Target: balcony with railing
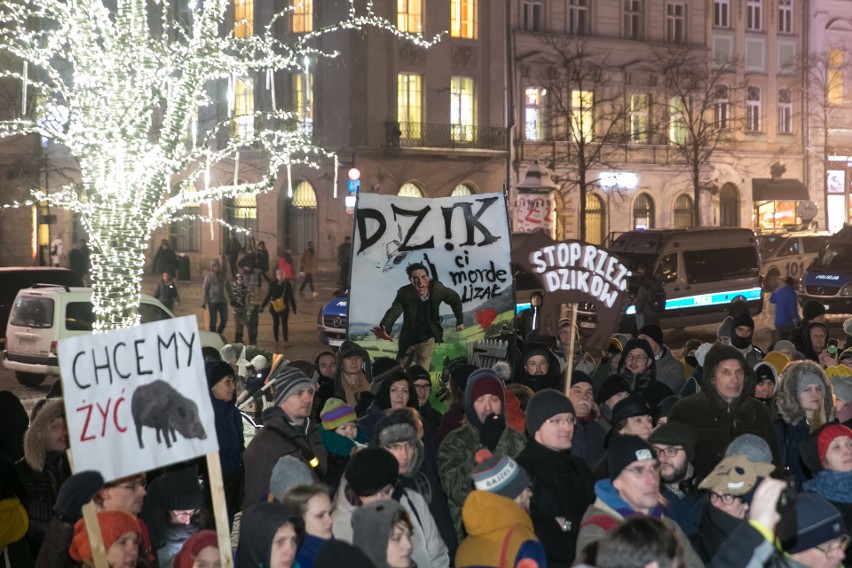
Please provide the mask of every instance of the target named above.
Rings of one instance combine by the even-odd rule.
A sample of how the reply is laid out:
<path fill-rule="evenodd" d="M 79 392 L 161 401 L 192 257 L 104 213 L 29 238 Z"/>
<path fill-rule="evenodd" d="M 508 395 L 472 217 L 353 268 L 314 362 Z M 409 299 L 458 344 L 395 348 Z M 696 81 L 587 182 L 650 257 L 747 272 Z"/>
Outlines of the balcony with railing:
<path fill-rule="evenodd" d="M 484 127 L 460 125 L 400 122 L 386 122 L 386 146 L 390 148 L 414 148 L 469 149 L 499 151 L 507 151 L 505 129 L 501 127 Z"/>

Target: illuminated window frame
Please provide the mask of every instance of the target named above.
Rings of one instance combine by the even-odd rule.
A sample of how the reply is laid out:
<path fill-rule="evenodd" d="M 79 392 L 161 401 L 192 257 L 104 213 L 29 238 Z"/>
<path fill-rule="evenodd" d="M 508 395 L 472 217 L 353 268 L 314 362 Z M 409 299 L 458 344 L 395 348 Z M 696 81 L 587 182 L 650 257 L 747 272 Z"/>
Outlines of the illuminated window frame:
<path fill-rule="evenodd" d="M 397 119 L 400 124 L 409 126 L 401 128 L 402 136 L 407 139 L 419 139 L 421 130 L 420 125 L 422 121 L 422 77 L 415 73 L 398 73 L 397 102 Z"/>
<path fill-rule="evenodd" d="M 311 129 L 313 124 L 313 74 L 309 72 L 293 73 L 292 79 L 293 93 L 293 109 L 297 116 L 300 123 L 306 128 Z"/>
<path fill-rule="evenodd" d="M 477 0 L 452 0 L 451 5 L 451 25 L 450 29 L 452 37 L 468 39 L 477 39 Z"/>
<path fill-rule="evenodd" d="M 314 12 L 313 9 L 313 0 L 293 0 L 291 18 L 291 31 L 294 33 L 306 33 L 314 30 L 313 19 Z"/>
<path fill-rule="evenodd" d="M 422 31 L 423 21 L 423 13 L 422 0 L 397 0 L 397 27 L 400 31 L 412 33 L 417 33 Z"/>
<path fill-rule="evenodd" d="M 591 91 L 575 89 L 571 91 L 571 109 L 570 120 L 572 137 L 576 141 L 591 142 L 594 137 L 594 118 L 593 114 L 594 98 L 594 93 Z"/>
<path fill-rule="evenodd" d="M 233 4 L 234 14 L 234 36 L 240 38 L 247 38 L 254 35 L 253 27 L 254 21 L 254 0 L 234 0 Z"/>
<path fill-rule="evenodd" d="M 255 131 L 254 116 L 255 109 L 254 104 L 254 81 L 250 78 L 241 78 L 235 80 L 234 87 L 234 109 L 232 123 L 232 134 L 241 139 L 249 139 L 254 136 Z"/>
<path fill-rule="evenodd" d="M 476 134 L 476 110 L 475 83 L 473 77 L 453 76 L 451 80 L 451 133 L 453 141 L 474 141 Z"/>

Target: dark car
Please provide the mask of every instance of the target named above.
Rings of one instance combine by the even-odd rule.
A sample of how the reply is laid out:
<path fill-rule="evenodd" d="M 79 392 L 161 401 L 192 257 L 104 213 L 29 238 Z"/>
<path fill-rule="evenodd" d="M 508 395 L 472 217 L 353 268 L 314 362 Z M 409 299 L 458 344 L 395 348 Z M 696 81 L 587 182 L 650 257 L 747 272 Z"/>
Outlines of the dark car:
<path fill-rule="evenodd" d="M 335 290 L 331 300 L 321 307 L 318 314 L 317 324 L 318 336 L 321 342 L 332 347 L 339 347 L 346 338 L 348 323 L 348 288 L 343 288 Z"/>
<path fill-rule="evenodd" d="M 83 284 L 78 274 L 66 268 L 52 267 L 0 267 L 0 328 L 5 333 L 9 315 L 19 290 L 30 287 L 37 283 L 59 285 L 69 287 L 81 287 Z M 5 335 L 2 340 L 5 347 Z"/>

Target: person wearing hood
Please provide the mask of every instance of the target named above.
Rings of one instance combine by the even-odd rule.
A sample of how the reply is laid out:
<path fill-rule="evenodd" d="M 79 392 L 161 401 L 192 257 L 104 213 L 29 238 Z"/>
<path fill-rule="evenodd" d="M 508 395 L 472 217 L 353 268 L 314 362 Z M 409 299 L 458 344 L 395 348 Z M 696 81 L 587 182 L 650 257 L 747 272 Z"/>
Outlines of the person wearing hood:
<path fill-rule="evenodd" d="M 293 367 L 279 366 L 271 379 L 274 383 L 274 407 L 266 410 L 263 416 L 264 426 L 250 442 L 243 455 L 245 467 L 245 485 L 244 508 L 264 500 L 269 491 L 271 475 L 275 465 L 281 457 L 291 455 L 308 465 L 318 481 L 324 481 L 327 470 L 327 454 L 316 426 L 310 419 L 314 389 L 313 383 L 303 372 Z"/>
<path fill-rule="evenodd" d="M 660 464 L 661 496 L 665 499 L 668 516 L 680 526 L 686 536 L 690 538 L 698 531 L 698 524 L 704 504 L 703 496 L 697 490 L 697 482 L 692 464 L 696 451 L 697 436 L 692 428 L 685 424 L 674 422 L 668 422 L 652 431 L 649 440 Z"/>
<path fill-rule="evenodd" d="M 441 537 L 447 548 L 449 557 L 454 557 L 458 544 L 455 528 L 446 497 L 440 482 L 438 474 L 436 450 L 429 444 L 425 444 L 424 426 L 416 410 L 412 408 L 403 408 L 390 411 L 380 420 L 375 429 L 372 446 L 387 449 L 399 462 L 399 483 L 404 489 L 417 492 L 426 502 L 437 526 Z"/>
<path fill-rule="evenodd" d="M 365 349 L 352 341 L 346 340 L 341 345 L 337 352 L 336 373 L 329 388 L 325 389 L 321 396 L 326 400 L 331 397 L 339 398 L 354 408 L 358 405 L 358 395 L 362 392 L 369 392 L 372 379 L 370 358 Z"/>
<path fill-rule="evenodd" d="M 598 419 L 598 410 L 594 400 L 594 393 L 591 376 L 581 371 L 574 371 L 571 380 L 571 386 L 568 392 L 568 397 L 575 411 L 575 422 L 571 448 L 571 455 L 584 461 L 589 468 L 594 468 L 604 454 L 605 439 L 608 429 Z"/>
<path fill-rule="evenodd" d="M 221 262 L 217 259 L 213 259 L 210 264 L 210 270 L 204 276 L 202 287 L 202 309 L 208 309 L 210 322 L 209 331 L 222 335 L 228 320 L 228 304 L 231 299 L 232 291 L 221 268 Z"/>
<path fill-rule="evenodd" d="M 527 406 L 527 431 L 530 439 L 527 445 L 517 458 L 517 462 L 529 475 L 533 483 L 530 513 L 536 533 L 544 546 L 549 567 L 571 566 L 576 553 L 576 541 L 580 526 L 580 521 L 586 509 L 594 500 L 592 489 L 594 481 L 588 467 L 583 460 L 572 456 L 570 452 L 576 415 L 571 401 L 561 393 L 552 389 L 547 389 L 534 394 Z"/>
<path fill-rule="evenodd" d="M 852 376 L 832 376 L 827 372 L 827 376 L 829 377 L 834 395 L 834 408 L 835 416 L 838 422 L 848 427 L 852 428 Z M 852 375 L 852 373 L 847 374 Z"/>
<path fill-rule="evenodd" d="M 825 324 L 827 318 L 825 306 L 821 302 L 814 300 L 807 300 L 802 307 L 802 318 L 795 329 L 791 331 L 788 337 L 784 338 L 792 342 L 797 350 L 802 351 L 804 336 L 804 332 L 808 325 L 812 323 L 820 323 Z"/>
<path fill-rule="evenodd" d="M 630 387 L 626 380 L 618 374 L 611 374 L 601 385 L 596 396 L 596 401 L 601 414 L 600 422 L 608 431 L 612 423 L 612 412 L 616 404 L 630 395 Z"/>
<path fill-rule="evenodd" d="M 810 432 L 833 420 L 833 401 L 831 388 L 823 370 L 819 365 L 810 361 L 802 361 L 789 364 L 782 373 L 777 398 L 778 417 L 773 424 L 778 448 L 781 454 L 781 462 L 791 473 L 799 486 L 813 475 L 800 459 L 800 445 Z"/>
<path fill-rule="evenodd" d="M 655 361 L 656 380 L 670 388 L 673 393 L 679 393 L 684 384 L 685 379 L 684 366 L 673 355 L 670 349 L 663 344 L 664 338 L 662 330 L 658 324 L 647 324 L 638 331 L 637 338 L 645 340 L 650 345 Z"/>
<path fill-rule="evenodd" d="M 755 324 L 753 319 L 747 311 L 742 311 L 737 313 L 733 316 L 731 340 L 731 345 L 742 352 L 745 359 L 749 366 L 753 367 L 763 359 L 764 353 L 761 349 L 753 345 L 752 341 L 753 337 Z"/>
<path fill-rule="evenodd" d="M 152 547 L 156 553 L 159 566 L 172 566 L 174 558 L 189 539 L 200 530 L 202 522 L 199 514 L 202 507 L 202 486 L 199 482 L 197 465 L 193 462 L 187 462 L 158 475 L 147 485 L 145 498 L 139 515 L 142 527 L 147 528 Z M 205 508 L 212 512 L 212 506 L 209 502 Z M 229 496 L 226 488 L 226 501 Z M 206 497 L 210 492 L 204 491 Z"/>
<path fill-rule="evenodd" d="M 414 536 L 414 524 L 410 516 L 397 502 L 389 500 L 379 500 L 358 509 L 353 517 L 354 534 L 353 543 L 379 568 L 415 568 L 420 565 L 416 563 Z"/>
<path fill-rule="evenodd" d="M 698 437 L 698 451 L 694 464 L 696 477 L 704 478 L 720 460 L 726 447 L 733 439 L 742 434 L 751 433 L 763 438 L 771 448 L 775 448 L 775 440 L 768 408 L 750 396 L 753 391 L 754 373 L 747 363 L 741 351 L 731 346 L 717 344 L 712 346 L 705 356 L 703 368 L 703 387 L 700 392 L 683 398 L 672 409 L 669 420 L 686 423 L 694 429 Z"/>
<path fill-rule="evenodd" d="M 69 444 L 63 399 L 58 398 L 47 401 L 34 416 L 29 427 L 24 436 L 24 457 L 14 465 L 26 491 L 27 497 L 24 504 L 29 518 L 29 527 L 27 531 L 27 539 L 30 544 L 33 558 L 37 556 L 39 547 L 46 534 L 46 528 L 53 514 L 53 508 L 62 485 L 71 474 L 66 454 Z"/>
<path fill-rule="evenodd" d="M 416 397 L 409 376 L 396 361 L 386 358 L 379 358 L 374 361 L 373 368 L 374 381 L 372 385 L 375 395 L 370 405 L 358 420 L 358 425 L 365 433 L 368 439 L 372 438 L 376 424 L 385 414 L 389 410 L 408 407 L 416 408 Z M 384 371 L 380 371 L 379 366 L 385 359 L 392 367 Z"/>
<path fill-rule="evenodd" d="M 656 362 L 653 352 L 649 343 L 643 339 L 631 339 L 626 344 L 618 365 L 618 372 L 627 382 L 632 392 L 641 395 L 651 407 L 657 406 L 661 400 L 670 395 L 674 394 L 668 386 L 656 380 Z"/>
<path fill-rule="evenodd" d="M 830 332 L 826 324 L 819 322 L 812 322 L 806 326 L 802 331 L 800 343 L 797 347 L 804 357 L 809 360 L 819 363 L 825 366 L 837 364 L 836 353 L 832 361 L 827 361 L 828 365 L 823 362 L 824 354 L 828 356 L 827 350 L 828 342 L 830 338 Z"/>
<path fill-rule="evenodd" d="M 593 358 L 581 348 L 575 325 L 567 318 L 559 319 L 557 337 L 550 351 L 559 363 L 560 373 L 564 375 L 571 343 L 572 339 L 574 343 L 574 350 L 572 367 L 572 371 L 580 371 L 586 373 L 593 373 L 596 367 L 596 364 Z"/>
<path fill-rule="evenodd" d="M 314 360 L 314 373 L 312 379 L 316 386 L 316 393 L 314 399 L 314 410 L 311 416 L 315 419 L 319 419 L 320 413 L 325 404 L 328 399 L 333 398 L 334 378 L 337 373 L 337 356 L 331 351 L 321 351 Z"/>
<path fill-rule="evenodd" d="M 456 568 L 469 568 L 490 567 L 497 568 L 521 566 L 523 561 L 533 561 L 537 567 L 548 565 L 545 551 L 534 530 L 532 521 L 523 504 L 529 501 L 530 479 L 524 469 L 508 456 L 499 454 L 495 456 L 481 449 L 481 460 L 472 473 L 475 490 L 468 495 L 462 510 L 462 515 L 467 535 L 455 556 Z"/>
<path fill-rule="evenodd" d="M 554 355 L 542 343 L 527 342 L 520 363 L 520 369 L 515 373 L 516 381 L 529 387 L 535 392 L 546 388 L 559 388 L 562 383 L 562 373 Z"/>
<path fill-rule="evenodd" d="M 754 366 L 755 378 L 755 383 L 754 392 L 751 396 L 771 409 L 774 398 L 776 385 L 778 381 L 778 373 L 774 366 L 769 363 L 763 361 Z"/>
<path fill-rule="evenodd" d="M 298 548 L 304 539 L 305 532 L 304 523 L 298 512 L 292 508 L 276 503 L 263 502 L 252 505 L 242 514 L 239 544 L 236 553 L 236 568 L 291 568 L 297 565 L 296 558 Z"/>
<path fill-rule="evenodd" d="M 461 509 L 470 490 L 470 474 L 475 465 L 474 458 L 476 452 L 484 446 L 493 452 L 500 452 L 515 458 L 527 444 L 524 436 L 511 428 L 507 427 L 505 415 L 505 392 L 503 382 L 489 369 L 479 369 L 470 375 L 464 395 L 464 410 L 467 421 L 463 426 L 449 433 L 440 446 L 438 455 L 439 473 L 443 487 L 447 495 L 457 534 L 461 539 L 462 533 Z"/>
<path fill-rule="evenodd" d="M 679 394 L 681 396 L 688 396 L 701 391 L 703 387 L 703 367 L 706 355 L 714 344 L 708 343 L 701 343 L 695 350 L 695 354 L 694 358 L 696 364 L 691 375 L 686 381 Z"/>
<path fill-rule="evenodd" d="M 233 522 L 234 515 L 241 509 L 241 499 L 244 474 L 242 455 L 245 449 L 244 435 L 240 410 L 235 406 L 236 390 L 234 372 L 230 365 L 223 362 L 205 362 L 205 369 L 214 415 L 214 419 L 219 447 L 219 455 L 225 492 L 229 521 Z"/>

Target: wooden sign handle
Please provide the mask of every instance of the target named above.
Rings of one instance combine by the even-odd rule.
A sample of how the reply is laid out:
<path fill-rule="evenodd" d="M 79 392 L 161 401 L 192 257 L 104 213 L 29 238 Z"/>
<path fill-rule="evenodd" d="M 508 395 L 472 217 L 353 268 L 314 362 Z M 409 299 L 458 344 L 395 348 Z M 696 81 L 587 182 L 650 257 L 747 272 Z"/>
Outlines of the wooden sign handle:
<path fill-rule="evenodd" d="M 576 330 L 577 310 L 578 304 L 576 303 L 571 304 L 570 326 L 571 334 L 566 363 L 564 384 L 565 384 L 564 392 L 566 397 L 568 396 L 571 386 L 576 337 L 577 335 Z"/>
<path fill-rule="evenodd" d="M 220 554 L 221 568 L 233 568 L 233 558 L 230 538 L 227 508 L 225 498 L 221 467 L 218 452 L 209 452 L 206 457 L 209 481 L 218 543 Z"/>
<path fill-rule="evenodd" d="M 106 550 L 102 538 L 102 536 L 97 517 L 97 507 L 94 501 L 91 501 L 84 505 L 82 509 L 84 522 L 90 545 L 93 555 L 93 559 L 95 568 L 109 568 L 106 556 Z"/>

